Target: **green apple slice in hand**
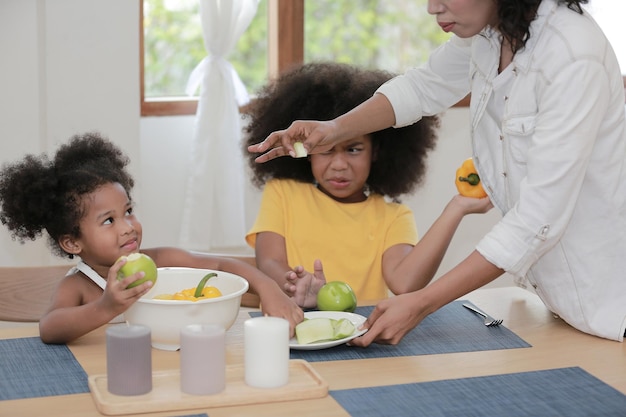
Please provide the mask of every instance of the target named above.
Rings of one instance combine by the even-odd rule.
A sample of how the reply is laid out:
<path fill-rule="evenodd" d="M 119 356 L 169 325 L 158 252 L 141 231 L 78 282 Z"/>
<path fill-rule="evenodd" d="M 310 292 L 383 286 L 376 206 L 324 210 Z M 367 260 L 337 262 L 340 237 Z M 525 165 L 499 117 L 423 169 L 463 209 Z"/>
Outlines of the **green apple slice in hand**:
<path fill-rule="evenodd" d="M 303 143 L 298 141 L 293 144 L 296 159 L 297 158 L 302 158 L 307 156 L 308 154 L 306 149 L 303 144 Z"/>

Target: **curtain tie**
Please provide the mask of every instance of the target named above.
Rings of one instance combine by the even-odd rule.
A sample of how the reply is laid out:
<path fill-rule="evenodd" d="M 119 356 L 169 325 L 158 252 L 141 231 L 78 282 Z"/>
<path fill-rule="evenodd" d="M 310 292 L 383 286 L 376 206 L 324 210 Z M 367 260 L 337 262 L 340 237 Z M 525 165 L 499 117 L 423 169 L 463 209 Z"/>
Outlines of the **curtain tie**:
<path fill-rule="evenodd" d="M 195 67 L 189 76 L 185 91 L 188 96 L 193 96 L 201 84 L 204 75 L 211 64 L 215 64 L 217 67 L 222 66 L 229 72 L 234 88 L 236 101 L 239 106 L 246 105 L 249 101 L 249 96 L 246 88 L 235 69 L 228 61 L 221 57 L 207 56 Z"/>

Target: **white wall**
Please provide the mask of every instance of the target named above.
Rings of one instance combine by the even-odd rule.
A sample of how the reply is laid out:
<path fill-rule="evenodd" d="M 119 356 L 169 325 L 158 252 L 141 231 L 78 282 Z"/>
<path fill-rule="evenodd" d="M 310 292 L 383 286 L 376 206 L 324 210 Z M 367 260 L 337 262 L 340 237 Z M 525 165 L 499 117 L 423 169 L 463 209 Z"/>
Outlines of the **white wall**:
<path fill-rule="evenodd" d="M 138 40 L 139 0 L 0 0 L 0 89 L 2 96 L 0 103 L 0 162 L 12 161 L 26 153 L 52 152 L 73 134 L 91 130 L 99 130 L 123 147 L 132 160 L 131 169 L 137 181 L 134 198 L 137 202 L 137 212 L 144 226 L 144 247 L 160 245 L 177 245 L 179 232 L 188 153 L 191 143 L 194 121 L 193 116 L 179 117 L 141 118 L 139 111 L 139 44 Z M 405 201 L 414 210 L 420 234 L 424 233 L 454 193 L 454 175 L 458 164 L 470 154 L 467 109 L 452 109 L 444 115 L 440 142 L 429 160 L 429 171 L 426 183 L 415 195 Z M 498 214 L 493 211 L 485 215 L 473 215 L 465 219 L 453 241 L 441 270 L 447 270 L 467 255 L 481 236 L 498 220 Z M 22 265 L 63 262 L 51 256 L 42 239 L 35 243 L 20 245 L 13 241 L 3 227 L 0 231 L 0 265 Z M 261 194 L 250 186 L 247 192 L 247 224 L 252 225 Z M 505 277 L 494 285 L 508 285 L 511 281 Z M 241 252 L 249 252 L 242 238 Z"/>
<path fill-rule="evenodd" d="M 52 152 L 73 134 L 97 129 L 120 144 L 136 163 L 132 166 L 132 172 L 139 172 L 140 163 L 139 146 L 139 81 L 138 40 L 139 1 L 121 0 L 0 0 L 0 92 L 0 162 L 12 161 L 28 153 Z M 0 265 L 40 264 L 61 261 L 50 256 L 43 240 L 21 246 L 12 241 L 6 229 L 2 228 L 0 235 Z"/>

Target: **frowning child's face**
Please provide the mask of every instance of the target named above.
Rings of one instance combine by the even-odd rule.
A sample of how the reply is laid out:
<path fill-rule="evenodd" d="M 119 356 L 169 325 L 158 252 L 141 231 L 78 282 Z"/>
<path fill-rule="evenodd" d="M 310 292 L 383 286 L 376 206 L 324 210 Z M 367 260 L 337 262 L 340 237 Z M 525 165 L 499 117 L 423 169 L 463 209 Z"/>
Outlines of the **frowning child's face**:
<path fill-rule="evenodd" d="M 374 153 L 371 136 L 361 136 L 341 143 L 327 152 L 311 155 L 311 168 L 320 190 L 338 202 L 347 203 L 363 202 L 366 198 L 364 190 L 369 175 Z"/>

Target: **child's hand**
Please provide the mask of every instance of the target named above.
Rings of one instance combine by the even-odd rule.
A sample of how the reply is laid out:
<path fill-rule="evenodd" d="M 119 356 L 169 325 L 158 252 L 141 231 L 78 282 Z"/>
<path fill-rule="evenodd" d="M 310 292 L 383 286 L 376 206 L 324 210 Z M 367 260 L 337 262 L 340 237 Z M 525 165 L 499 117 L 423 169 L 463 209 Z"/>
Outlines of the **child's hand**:
<path fill-rule="evenodd" d="M 493 206 L 493 205 L 488 197 L 481 198 L 467 197 L 458 194 L 452 198 L 450 203 L 458 207 L 462 211 L 464 215 L 468 214 L 477 213 L 485 213 L 489 211 Z"/>
<path fill-rule="evenodd" d="M 138 299 L 150 290 L 153 285 L 152 281 L 147 281 L 133 288 L 127 289 L 128 285 L 137 280 L 143 278 L 144 272 L 140 271 L 121 280 L 117 280 L 117 275 L 120 268 L 126 263 L 126 259 L 119 259 L 109 270 L 107 280 L 107 284 L 101 299 L 103 305 L 107 310 L 112 312 L 112 318 L 124 312 Z"/>
<path fill-rule="evenodd" d="M 304 320 L 304 315 L 303 310 L 295 303 L 293 299 L 287 296 L 274 281 L 272 281 L 273 287 L 268 286 L 262 289 L 259 293 L 261 300 L 261 309 L 263 314 L 266 315 L 283 318 L 289 321 L 290 333 L 290 337 L 295 336 L 295 326 Z"/>
<path fill-rule="evenodd" d="M 312 275 L 301 266 L 295 267 L 293 271 L 288 272 L 286 278 L 287 282 L 284 289 L 287 294 L 300 306 L 304 308 L 315 308 L 317 305 L 317 294 L 319 290 L 326 282 L 321 261 L 315 259 L 314 266 L 314 271 Z"/>

